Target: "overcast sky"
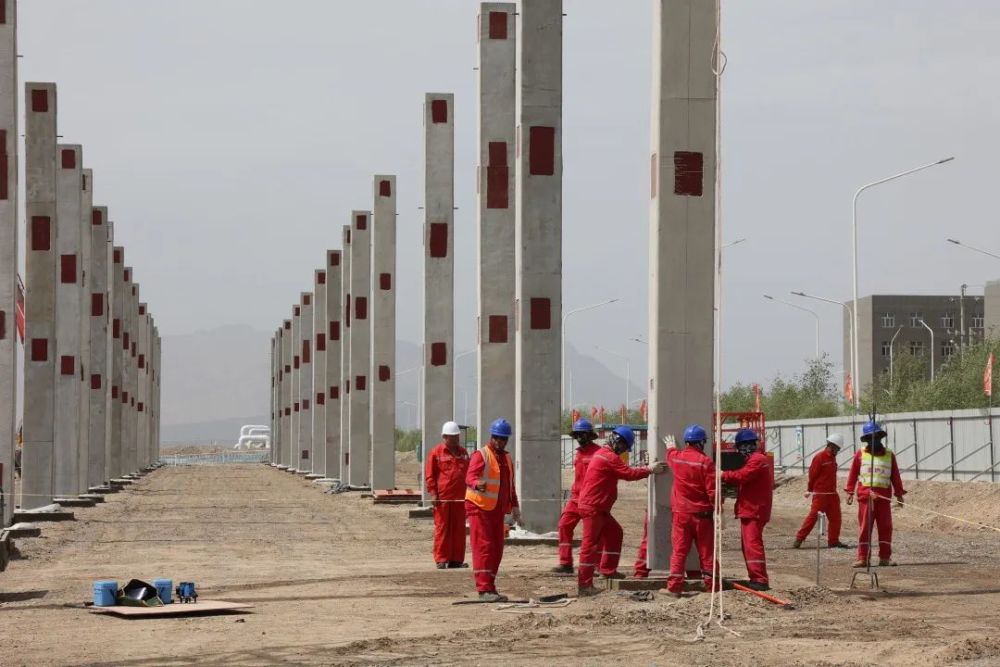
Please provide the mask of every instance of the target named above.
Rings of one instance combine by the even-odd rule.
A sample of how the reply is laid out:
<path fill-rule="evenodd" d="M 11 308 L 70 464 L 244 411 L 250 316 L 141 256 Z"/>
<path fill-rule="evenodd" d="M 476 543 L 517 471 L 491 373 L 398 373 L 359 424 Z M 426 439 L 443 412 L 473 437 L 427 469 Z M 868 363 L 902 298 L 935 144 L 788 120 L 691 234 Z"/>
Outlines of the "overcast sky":
<path fill-rule="evenodd" d="M 271 331 L 310 282 L 326 247 L 337 247 L 351 210 L 371 208 L 371 175 L 391 172 L 399 176 L 399 337 L 421 341 L 422 115 L 425 91 L 456 93 L 457 350 L 472 348 L 475 338 L 476 3 L 471 0 L 87 0 L 20 0 L 21 81 L 57 81 L 60 131 L 67 143 L 83 143 L 85 165 L 95 170 L 95 203 L 109 206 L 117 237 L 164 335 L 239 323 Z M 748 241 L 725 252 L 724 382 L 766 380 L 779 371 L 795 372 L 813 351 L 813 327 L 808 315 L 760 298 L 800 289 L 839 299 L 850 299 L 850 202 L 858 185 L 937 158 L 956 155 L 956 161 L 870 192 L 861 199 L 861 292 L 956 293 L 964 281 L 980 294 L 985 280 L 1000 277 L 1000 262 L 945 244 L 947 235 L 1000 252 L 997 187 L 1000 146 L 1000 3 L 993 1 L 892 0 L 821 3 L 798 0 L 723 1 L 723 46 L 729 61 L 723 79 L 723 236 Z M 645 373 L 645 349 L 629 339 L 646 333 L 651 1 L 570 0 L 566 2 L 565 59 L 564 306 L 570 308 L 618 296 L 616 305 L 573 318 L 572 343 L 614 368 L 622 362 L 594 349 L 594 344 L 632 357 L 633 377 Z M 823 323 L 822 345 L 840 365 L 840 307 L 817 304 Z"/>

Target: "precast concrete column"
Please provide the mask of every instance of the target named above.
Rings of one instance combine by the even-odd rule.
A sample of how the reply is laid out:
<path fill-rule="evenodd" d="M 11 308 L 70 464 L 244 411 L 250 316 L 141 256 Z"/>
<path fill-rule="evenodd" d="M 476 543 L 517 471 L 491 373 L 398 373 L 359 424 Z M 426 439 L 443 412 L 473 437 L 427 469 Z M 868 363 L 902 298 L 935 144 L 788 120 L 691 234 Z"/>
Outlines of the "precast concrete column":
<path fill-rule="evenodd" d="M 8 0 L 0 9 L 3 14 L 0 24 L 0 466 L 2 470 L 0 485 L 3 495 L 3 511 L 0 517 L 0 526 L 10 526 L 15 505 L 14 490 L 14 458 L 17 422 L 18 354 L 17 333 L 18 229 L 17 206 L 18 180 L 18 146 L 19 142 L 16 22 L 17 0 Z"/>
<path fill-rule="evenodd" d="M 342 325 L 341 321 L 343 280 L 342 279 L 342 254 L 340 250 L 327 250 L 326 279 L 327 348 L 325 361 L 327 381 L 326 414 L 326 478 L 340 480 L 342 476 L 341 436 L 342 432 L 342 404 L 347 402 L 341 400 L 342 356 Z"/>
<path fill-rule="evenodd" d="M 454 265 L 453 246 L 454 198 L 454 94 L 429 93 L 425 96 L 424 115 L 425 196 L 424 203 L 424 336 L 422 354 L 423 379 L 422 450 L 421 460 L 425 461 L 428 453 L 440 440 L 440 431 L 443 423 L 454 419 L 453 395 L 454 391 Z M 421 475 L 422 501 L 426 501 L 426 496 Z"/>
<path fill-rule="evenodd" d="M 317 269 L 314 274 L 313 339 L 312 384 L 313 388 L 312 425 L 312 458 L 311 473 L 325 477 L 326 467 L 326 417 L 327 367 L 326 359 L 327 341 L 327 320 L 326 269 Z"/>
<path fill-rule="evenodd" d="M 271 449 L 269 459 L 273 465 L 276 461 L 276 455 L 280 446 L 280 416 L 279 412 L 280 394 L 279 368 L 280 360 L 280 336 L 281 328 L 279 327 L 272 336 L 271 343 L 271 374 L 270 409 Z"/>
<path fill-rule="evenodd" d="M 516 301 L 516 417 L 515 444 L 518 493 L 527 500 L 522 511 L 524 526 L 536 534 L 555 530 L 561 510 L 561 394 L 562 186 L 562 0 L 523 0 L 518 24 L 517 119 L 519 148 L 516 163 L 516 225 L 515 229 Z"/>
<path fill-rule="evenodd" d="M 352 305 L 350 289 L 351 267 L 351 225 L 343 226 L 342 243 L 341 301 L 342 313 L 341 370 L 341 389 L 340 393 L 341 415 L 340 441 L 341 459 L 340 481 L 346 484 L 350 483 L 350 442 L 351 438 L 349 401 L 351 387 L 350 368 L 351 318 Z"/>
<path fill-rule="evenodd" d="M 126 324 L 123 351 L 124 386 L 123 399 L 123 446 L 126 456 L 126 474 L 136 474 L 139 469 L 139 462 L 137 446 L 137 425 L 135 397 L 137 385 L 136 360 L 136 338 L 138 326 L 137 314 L 139 299 L 139 286 L 134 282 L 132 269 L 126 266 L 127 285 L 125 318 Z"/>
<path fill-rule="evenodd" d="M 147 304 L 140 302 L 137 309 L 136 356 L 136 369 L 137 379 L 135 391 L 137 429 L 136 434 L 138 469 L 144 469 L 149 465 L 148 428 L 148 414 L 145 409 L 148 401 L 148 389 L 147 376 L 148 370 L 146 365 L 149 336 L 149 316 L 147 310 Z"/>
<path fill-rule="evenodd" d="M 649 442 L 656 445 L 655 457 L 663 461 L 663 436 L 673 435 L 680 441 L 686 424 L 699 423 L 709 428 L 712 415 L 713 391 L 716 129 L 717 87 L 712 68 L 717 25 L 716 3 L 693 0 L 658 0 L 654 1 L 651 146 L 649 332 Z M 653 570 L 667 571 L 671 549 L 671 475 L 656 476 L 650 484 L 648 563 Z M 700 569 L 689 555 L 688 569 Z"/>
<path fill-rule="evenodd" d="M 370 451 L 371 447 L 369 374 L 371 361 L 371 327 L 368 313 L 371 295 L 371 247 L 370 214 L 365 211 L 352 211 L 350 286 L 353 324 L 350 339 L 350 378 L 352 382 L 352 391 L 348 397 L 350 416 L 350 459 L 348 477 L 350 485 L 367 486 L 370 480 Z"/>
<path fill-rule="evenodd" d="M 125 293 L 124 268 L 124 247 L 112 245 L 112 254 L 111 269 L 109 274 L 111 331 L 108 350 L 109 385 L 108 402 L 106 407 L 107 419 L 106 423 L 108 448 L 107 453 L 107 475 L 109 480 L 121 478 L 125 471 L 124 466 L 122 430 L 122 407 L 121 396 L 124 384 L 122 342 Z M 109 235 L 113 237 L 114 225 L 109 221 Z"/>
<path fill-rule="evenodd" d="M 280 343 L 281 365 L 281 404 L 281 418 L 280 422 L 281 436 L 281 447 L 280 456 L 275 460 L 278 465 L 287 466 L 290 459 L 292 446 L 291 430 L 292 414 L 292 319 L 286 319 L 282 322 Z"/>
<path fill-rule="evenodd" d="M 296 469 L 303 474 L 311 472 L 312 462 L 312 432 L 313 427 L 312 412 L 313 379 L 312 364 L 312 341 L 314 328 L 313 317 L 312 293 L 305 292 L 301 294 L 300 325 L 300 363 L 299 382 L 300 394 L 300 426 Z"/>
<path fill-rule="evenodd" d="M 478 85 L 479 89 L 478 247 L 478 351 L 477 432 L 480 443 L 487 442 L 490 421 L 501 416 L 509 420 L 517 431 L 515 404 L 515 347 L 514 340 L 515 258 L 514 156 L 516 115 L 516 4 L 487 2 L 480 5 L 478 41 L 479 45 Z M 517 453 L 509 448 L 512 458 Z"/>
<path fill-rule="evenodd" d="M 57 186 L 57 229 L 56 343 L 57 364 L 56 368 L 54 466 L 53 495 L 57 498 L 72 498 L 82 493 L 79 485 L 81 362 L 81 284 L 82 148 L 77 145 L 58 145 Z"/>
<path fill-rule="evenodd" d="M 395 374 L 396 322 L 395 286 L 396 262 L 396 177 L 391 175 L 375 175 L 374 180 L 374 206 L 371 237 L 372 253 L 371 290 L 371 365 L 369 373 L 371 384 L 370 398 L 371 402 L 371 477 L 369 485 L 374 490 L 395 488 L 395 427 L 396 421 Z"/>
<path fill-rule="evenodd" d="M 299 448 L 300 443 L 299 436 L 301 424 L 300 404 L 301 396 L 301 374 L 300 370 L 301 358 L 300 354 L 302 342 L 301 329 L 301 304 L 294 304 L 292 314 L 291 345 L 292 360 L 291 389 L 292 408 L 291 431 L 291 440 L 286 462 L 290 471 L 298 470 Z"/>
<path fill-rule="evenodd" d="M 154 354 L 154 364 L 153 377 L 154 397 L 153 442 L 154 460 L 160 462 L 161 430 L 160 432 L 161 421 L 160 417 L 161 413 L 161 381 L 162 339 L 158 331 L 158 328 L 154 328 L 154 339 L 155 343 Z"/>
<path fill-rule="evenodd" d="M 89 231 L 91 239 L 91 253 L 87 284 L 87 321 L 89 328 L 90 355 L 89 374 L 84 389 L 86 409 L 89 413 L 89 431 L 88 435 L 89 453 L 87 468 L 86 489 L 101 486 L 107 481 L 107 405 L 110 374 L 108 366 L 108 313 L 110 306 L 108 302 L 108 228 L 106 207 L 93 207 Z"/>
<path fill-rule="evenodd" d="M 57 229 L 56 208 L 56 86 L 50 83 L 26 83 L 25 88 L 26 118 L 25 138 L 26 152 L 26 208 L 27 246 L 25 256 L 25 339 L 21 507 L 26 510 L 51 504 L 53 496 L 53 448 L 55 433 L 56 325 Z"/>
<path fill-rule="evenodd" d="M 91 271 L 92 250 L 93 174 L 92 169 L 83 169 L 81 175 L 81 214 L 78 222 L 80 239 L 80 264 L 79 307 L 80 368 L 77 374 L 79 387 L 78 421 L 78 452 L 77 463 L 78 487 L 80 494 L 89 492 L 90 456 L 90 395 L 91 353 L 90 319 L 92 270 Z"/>

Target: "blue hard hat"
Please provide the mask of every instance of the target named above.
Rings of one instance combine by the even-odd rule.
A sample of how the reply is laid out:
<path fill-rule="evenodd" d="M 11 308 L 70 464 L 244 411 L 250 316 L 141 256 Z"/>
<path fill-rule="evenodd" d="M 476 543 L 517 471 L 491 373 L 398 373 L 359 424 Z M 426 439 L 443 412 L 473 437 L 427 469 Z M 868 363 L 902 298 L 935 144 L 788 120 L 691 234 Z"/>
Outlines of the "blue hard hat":
<path fill-rule="evenodd" d="M 686 427 L 683 438 L 685 443 L 703 443 L 707 441 L 707 434 L 704 428 L 697 424 L 693 424 Z"/>
<path fill-rule="evenodd" d="M 593 424 L 589 420 L 581 418 L 574 422 L 571 429 L 571 433 L 590 432 L 594 431 Z"/>
<path fill-rule="evenodd" d="M 635 438 L 633 430 L 627 426 L 622 425 L 615 428 L 613 432 L 621 438 L 627 444 L 627 451 L 631 452 Z"/>
<path fill-rule="evenodd" d="M 886 435 L 886 433 L 879 423 L 875 421 L 869 421 L 863 426 L 862 433 L 862 440 L 870 439 L 874 435 Z"/>
<path fill-rule="evenodd" d="M 744 443 L 754 442 L 758 441 L 758 436 L 756 432 L 748 428 L 742 428 L 735 434 L 734 443 L 737 445 Z"/>
<path fill-rule="evenodd" d="M 512 434 L 512 428 L 509 422 L 503 418 L 499 418 L 492 423 L 490 427 L 490 435 L 498 437 L 510 438 Z"/>

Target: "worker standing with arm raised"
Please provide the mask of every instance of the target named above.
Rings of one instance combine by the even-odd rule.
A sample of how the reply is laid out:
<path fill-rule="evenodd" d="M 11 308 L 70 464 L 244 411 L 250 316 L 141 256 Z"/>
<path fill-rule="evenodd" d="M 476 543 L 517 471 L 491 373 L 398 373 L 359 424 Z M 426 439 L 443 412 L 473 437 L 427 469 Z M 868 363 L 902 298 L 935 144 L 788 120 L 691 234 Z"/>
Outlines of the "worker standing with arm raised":
<path fill-rule="evenodd" d="M 578 419 L 572 426 L 570 434 L 578 444 L 574 459 L 574 479 L 570 493 L 570 497 L 563 510 L 558 524 L 559 544 L 559 565 L 551 570 L 557 574 L 573 575 L 573 553 L 572 546 L 574 530 L 581 519 L 578 506 L 578 498 L 583 485 L 587 468 L 592 458 L 602 447 L 595 442 L 597 435 L 591 422 L 586 419 Z"/>
<path fill-rule="evenodd" d="M 465 509 L 462 502 L 465 496 L 466 476 L 470 457 L 460 442 L 460 428 L 456 422 L 449 421 L 442 426 L 443 441 L 433 448 L 428 457 L 425 467 L 425 489 L 432 502 L 434 522 L 433 554 L 437 569 L 466 567 L 465 558 Z"/>
<path fill-rule="evenodd" d="M 508 598 L 497 592 L 495 580 L 502 560 L 504 546 L 504 516 L 510 512 L 515 523 L 520 523 L 520 510 L 514 482 L 514 473 L 511 458 L 505 450 L 512 433 L 511 424 L 501 417 L 491 424 L 489 443 L 471 455 L 466 477 L 465 510 L 469 522 L 474 578 L 480 601 L 487 602 L 505 602 Z"/>
<path fill-rule="evenodd" d="M 843 436 L 838 433 L 831 433 L 827 439 L 826 446 L 811 461 L 808 476 L 807 489 L 805 497 L 812 498 L 809 512 L 797 533 L 792 548 L 799 548 L 811 532 L 821 512 L 826 514 L 828 521 L 828 548 L 851 548 L 839 540 L 842 522 L 840 499 L 837 489 L 837 455 L 844 445 Z"/>
<path fill-rule="evenodd" d="M 855 568 L 867 567 L 871 549 L 872 527 L 877 527 L 879 543 L 879 566 L 896 566 L 895 562 L 891 560 L 892 550 L 892 530 L 891 496 L 895 495 L 898 503 L 902 504 L 905 492 L 894 453 L 885 447 L 884 440 L 886 433 L 876 421 L 870 421 L 863 426 L 861 441 L 866 443 L 865 448 L 857 452 L 852 461 L 845 490 L 848 495 L 847 504 L 853 504 L 856 489 L 858 500 L 859 540 Z"/>
<path fill-rule="evenodd" d="M 748 587 L 758 591 L 769 590 L 763 531 L 770 518 L 773 498 L 773 476 L 768 458 L 759 449 L 757 434 L 753 430 L 744 428 L 737 431 L 733 443 L 746 462 L 740 469 L 721 473 L 723 483 L 737 485 L 735 513 L 741 524 L 741 544 L 749 578 Z"/>

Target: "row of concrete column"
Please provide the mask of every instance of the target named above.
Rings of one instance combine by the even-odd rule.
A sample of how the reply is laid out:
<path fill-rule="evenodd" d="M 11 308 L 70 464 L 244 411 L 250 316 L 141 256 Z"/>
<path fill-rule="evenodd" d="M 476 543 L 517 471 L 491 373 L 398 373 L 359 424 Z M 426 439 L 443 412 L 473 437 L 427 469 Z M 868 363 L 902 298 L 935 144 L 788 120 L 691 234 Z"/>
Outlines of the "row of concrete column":
<path fill-rule="evenodd" d="M 54 83 L 26 83 L 24 87 L 25 129 L 25 226 L 24 335 L 21 510 L 36 510 L 63 501 L 68 505 L 92 494 L 110 490 L 110 482 L 141 471 L 157 461 L 159 448 L 160 339 L 157 327 L 124 260 L 124 248 L 114 245 L 114 227 L 104 206 L 94 205 L 94 174 L 84 167 L 82 146 L 57 143 L 57 89 Z M 4 525 L 10 524 L 15 507 L 13 464 L 16 443 L 17 339 L 18 194 L 16 1 L 1 2 L 0 43 L 0 130 L 3 152 L 0 156 L 0 434 L 0 462 L 3 466 Z"/>
<path fill-rule="evenodd" d="M 390 489 L 395 487 L 395 356 L 396 176 L 377 175 L 373 177 L 372 210 L 352 210 L 350 224 L 342 227 L 342 248 L 327 250 L 323 268 L 315 270 L 311 292 L 302 292 L 290 315 L 276 330 L 271 341 L 271 394 L 272 464 L 323 482 L 334 482 L 358 488 Z"/>

